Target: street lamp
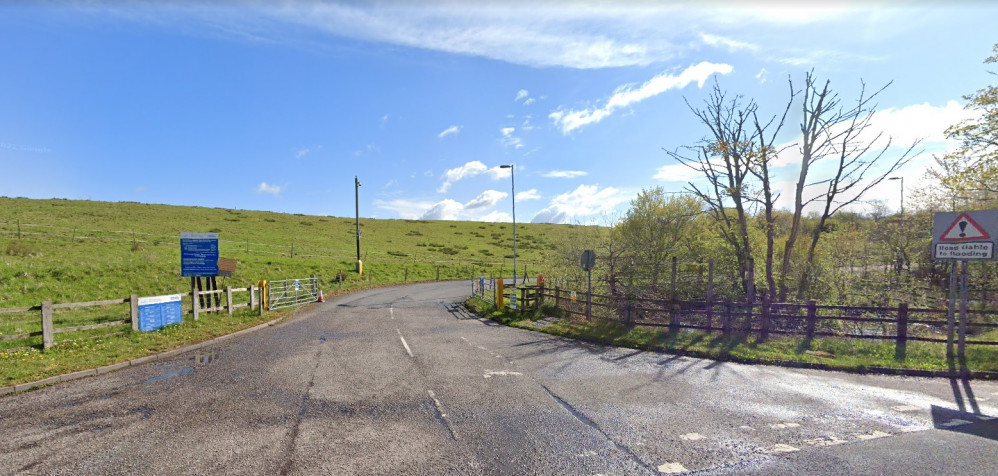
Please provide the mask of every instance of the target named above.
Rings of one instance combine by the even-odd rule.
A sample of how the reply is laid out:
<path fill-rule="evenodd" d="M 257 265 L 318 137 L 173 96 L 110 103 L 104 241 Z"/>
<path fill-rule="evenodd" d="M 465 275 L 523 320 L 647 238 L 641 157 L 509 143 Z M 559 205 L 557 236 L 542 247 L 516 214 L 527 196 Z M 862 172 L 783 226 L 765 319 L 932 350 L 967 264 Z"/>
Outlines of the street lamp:
<path fill-rule="evenodd" d="M 363 270 L 361 258 L 361 246 L 360 242 L 361 234 L 359 224 L 359 188 L 361 185 L 357 176 L 355 176 L 355 200 L 356 222 L 356 245 L 357 253 L 356 272 L 361 275 L 363 274 Z"/>
<path fill-rule="evenodd" d="M 508 168 L 511 170 L 511 181 L 512 203 L 513 233 L 513 263 L 514 267 L 513 274 L 513 286 L 516 287 L 516 279 L 517 267 L 516 260 L 517 256 L 516 247 L 516 231 L 515 208 L 515 164 L 504 164 L 499 167 L 503 169 Z"/>
<path fill-rule="evenodd" d="M 904 219 L 904 178 L 899 176 L 897 177 L 891 177 L 887 179 L 891 181 L 896 180 L 900 180 L 900 208 L 901 218 Z"/>

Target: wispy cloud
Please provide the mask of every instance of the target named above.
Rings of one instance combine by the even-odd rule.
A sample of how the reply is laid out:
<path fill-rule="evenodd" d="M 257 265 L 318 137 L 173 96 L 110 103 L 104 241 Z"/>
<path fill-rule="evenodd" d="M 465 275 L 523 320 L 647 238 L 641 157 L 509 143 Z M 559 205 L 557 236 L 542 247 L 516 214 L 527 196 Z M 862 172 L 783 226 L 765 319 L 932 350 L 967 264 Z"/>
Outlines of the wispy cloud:
<path fill-rule="evenodd" d="M 501 200 L 509 196 L 508 193 L 495 190 L 487 190 L 464 205 L 464 210 L 471 210 L 483 208 L 490 208 L 496 205 Z"/>
<path fill-rule="evenodd" d="M 542 198 L 537 189 L 532 189 L 524 191 L 516 193 L 515 200 L 520 202 L 524 201 L 533 200 L 538 200 Z"/>
<path fill-rule="evenodd" d="M 702 33 L 700 34 L 701 40 L 706 44 L 715 47 L 723 47 L 733 52 L 740 50 L 758 51 L 759 49 L 758 45 L 746 42 L 736 40 L 716 35 Z"/>
<path fill-rule="evenodd" d="M 514 99 L 514 101 L 518 102 L 529 97 L 529 91 L 525 89 L 520 89 L 517 93 Z"/>
<path fill-rule="evenodd" d="M 627 202 L 627 199 L 621 191 L 612 187 L 608 187 L 600 189 L 598 185 L 581 185 L 574 190 L 560 195 L 552 199 L 548 207 L 540 211 L 532 218 L 531 223 L 568 223 L 580 217 L 589 217 L 603 213 L 610 213 L 620 204 Z"/>
<path fill-rule="evenodd" d="M 319 145 L 317 146 L 301 148 L 296 154 L 296 158 L 302 158 L 311 153 L 320 151 L 323 146 Z"/>
<path fill-rule="evenodd" d="M 462 166 L 447 170 L 444 174 L 444 182 L 438 190 L 438 192 L 443 193 L 447 192 L 453 183 L 471 177 L 483 174 L 488 174 L 494 179 L 498 179 L 508 177 L 510 173 L 508 169 L 503 169 L 497 166 L 490 168 L 480 161 L 472 161 L 466 163 Z"/>
<path fill-rule="evenodd" d="M 461 129 L 461 127 L 456 125 L 452 125 L 438 134 L 438 138 L 442 139 L 449 135 L 457 134 Z"/>
<path fill-rule="evenodd" d="M 575 130 L 590 124 L 599 122 L 621 108 L 625 108 L 672 89 L 681 89 L 693 82 L 697 83 L 698 87 L 702 87 L 705 81 L 714 74 L 729 74 L 733 69 L 732 65 L 702 62 L 687 68 L 678 75 L 666 73 L 659 74 L 636 88 L 627 85 L 619 87 L 603 106 L 580 110 L 568 110 L 561 108 L 550 114 L 549 118 L 560 128 L 563 134 L 567 134 Z"/>
<path fill-rule="evenodd" d="M 588 172 L 582 171 L 558 170 L 553 170 L 542 174 L 542 177 L 549 178 L 575 178 L 588 175 Z"/>
<path fill-rule="evenodd" d="M 261 182 L 255 191 L 260 194 L 270 194 L 275 196 L 279 196 L 279 194 L 286 188 L 283 186 L 269 184 L 265 182 Z"/>
<path fill-rule="evenodd" d="M 507 147 L 512 147 L 515 149 L 519 149 L 523 147 L 522 139 L 514 135 L 516 128 L 514 127 L 505 127 L 500 129 L 500 143 Z"/>

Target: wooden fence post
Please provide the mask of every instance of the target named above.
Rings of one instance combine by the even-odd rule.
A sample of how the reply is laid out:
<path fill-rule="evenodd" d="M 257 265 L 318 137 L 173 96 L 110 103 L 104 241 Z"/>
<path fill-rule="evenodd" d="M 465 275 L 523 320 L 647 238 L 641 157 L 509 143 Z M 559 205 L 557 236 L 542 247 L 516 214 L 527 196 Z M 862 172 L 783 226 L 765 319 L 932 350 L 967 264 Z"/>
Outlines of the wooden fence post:
<path fill-rule="evenodd" d="M 138 298 L 136 294 L 131 294 L 129 299 L 130 305 L 130 312 L 131 326 L 133 331 L 139 331 L 139 321 L 138 302 Z"/>
<path fill-rule="evenodd" d="M 771 302 L 768 293 L 764 293 L 761 299 L 762 310 L 761 311 L 760 336 L 760 340 L 764 340 L 768 339 L 771 325 Z"/>
<path fill-rule="evenodd" d="M 906 359 L 906 348 L 908 329 L 908 303 L 903 302 L 898 304 L 897 328 L 896 349 L 895 356 L 896 360 L 903 361 Z"/>
<path fill-rule="evenodd" d="M 233 315 L 232 289 L 230 285 L 225 286 L 226 300 L 226 305 L 229 317 Z"/>
<path fill-rule="evenodd" d="M 713 304 L 714 284 L 713 280 L 714 274 L 714 260 L 710 259 L 708 263 L 708 278 L 706 303 L 707 307 L 707 328 L 712 327 L 713 313 Z M 709 328 L 707 332 L 713 332 Z"/>
<path fill-rule="evenodd" d="M 677 298 L 676 294 L 677 286 L 677 257 L 673 255 L 671 262 L 671 270 L 670 293 L 670 300 L 675 302 Z"/>
<path fill-rule="evenodd" d="M 436 269 L 436 281 L 439 281 L 440 279 L 440 266 L 437 266 Z"/>
<path fill-rule="evenodd" d="M 806 331 L 806 340 L 811 341 L 814 337 L 816 329 L 817 316 L 816 313 L 816 301 L 807 301 Z"/>
<path fill-rule="evenodd" d="M 560 286 L 556 285 L 555 290 L 555 306 L 556 308 L 560 308 Z"/>
<path fill-rule="evenodd" d="M 53 306 L 50 300 L 45 300 L 42 304 L 42 310 L 41 308 L 42 318 L 43 343 L 43 347 L 45 350 L 54 346 Z"/>
<path fill-rule="evenodd" d="M 197 286 L 195 282 L 196 278 L 192 277 L 192 289 L 191 293 L 192 301 L 192 312 L 194 321 L 198 321 L 199 317 L 199 301 L 200 297 Z"/>
<path fill-rule="evenodd" d="M 732 302 L 729 300 L 725 300 L 723 309 L 722 320 L 722 332 L 724 336 L 730 336 L 731 332 L 732 310 Z"/>
<path fill-rule="evenodd" d="M 674 297 L 669 303 L 669 317 L 670 321 L 669 326 L 669 330 L 672 334 L 679 331 L 680 321 L 679 304 Z"/>
<path fill-rule="evenodd" d="M 251 284 L 248 289 L 249 293 L 249 306 L 250 312 L 256 307 L 257 303 L 255 286 Z"/>

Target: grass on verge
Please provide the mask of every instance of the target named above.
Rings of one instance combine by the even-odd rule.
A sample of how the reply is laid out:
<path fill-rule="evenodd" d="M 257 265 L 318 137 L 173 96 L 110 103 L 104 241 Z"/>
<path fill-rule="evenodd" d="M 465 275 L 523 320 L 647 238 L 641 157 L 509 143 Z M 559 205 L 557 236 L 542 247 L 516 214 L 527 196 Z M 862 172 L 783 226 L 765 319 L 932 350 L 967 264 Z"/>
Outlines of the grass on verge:
<path fill-rule="evenodd" d="M 872 367 L 921 370 L 952 370 L 945 356 L 945 344 L 908 342 L 905 360 L 900 361 L 895 358 L 895 346 L 893 341 L 881 341 L 828 338 L 816 338 L 807 343 L 802 336 L 780 336 L 761 341 L 755 336 L 725 336 L 697 331 L 670 332 L 667 328 L 640 326 L 627 326 L 620 322 L 602 319 L 587 320 L 565 316 L 552 306 L 546 305 L 540 309 L 523 313 L 506 309 L 500 310 L 476 298 L 471 298 L 464 304 L 476 314 L 510 326 L 538 331 L 553 335 L 602 344 L 644 350 L 676 353 L 718 360 L 780 364 L 788 362 L 819 364 L 831 369 L 861 372 Z M 998 347 L 968 346 L 966 365 L 971 371 L 998 372 Z M 980 340 L 998 340 L 998 330 L 980 337 Z"/>

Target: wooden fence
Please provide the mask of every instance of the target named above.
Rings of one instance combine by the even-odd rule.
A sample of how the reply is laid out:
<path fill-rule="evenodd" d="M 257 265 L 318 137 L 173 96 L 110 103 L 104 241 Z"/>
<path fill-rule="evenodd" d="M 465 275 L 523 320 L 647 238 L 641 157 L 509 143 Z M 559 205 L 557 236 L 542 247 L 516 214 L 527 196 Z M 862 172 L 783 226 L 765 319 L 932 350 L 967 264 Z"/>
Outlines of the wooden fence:
<path fill-rule="evenodd" d="M 900 360 L 905 357 L 907 342 L 915 341 L 953 344 L 955 321 L 947 318 L 947 310 L 911 307 L 905 302 L 893 307 L 820 305 L 813 301 L 802 303 L 772 303 L 765 299 L 755 302 L 652 299 L 626 299 L 622 297 L 593 294 L 591 298 L 593 314 L 635 325 L 668 327 L 671 331 L 692 329 L 729 335 L 756 335 L 763 340 L 772 335 L 798 335 L 810 340 L 816 337 L 891 340 L 895 342 L 896 355 Z M 523 303 L 537 305 L 547 299 L 553 300 L 555 306 L 570 314 L 586 317 L 586 293 L 556 289 L 524 289 Z M 998 342 L 973 339 L 964 340 L 964 336 L 972 337 L 998 328 L 998 311 L 968 311 L 968 320 L 960 323 L 960 345 L 998 346 Z"/>
<path fill-rule="evenodd" d="M 0 335 L 0 341 L 10 341 L 26 339 L 39 336 L 43 336 L 43 347 L 47 349 L 55 346 L 55 334 L 92 330 L 126 325 L 131 324 L 131 329 L 138 332 L 139 324 L 138 296 L 133 294 L 126 298 L 74 303 L 53 303 L 49 300 L 43 301 L 40 305 L 16 308 L 0 309 L 0 315 L 21 313 L 40 312 L 41 331 L 10 335 Z M 191 314 L 194 320 L 198 320 L 200 312 L 219 312 L 226 311 L 231 316 L 234 309 L 247 308 L 259 308 L 262 315 L 263 308 L 259 304 L 256 285 L 245 288 L 232 288 L 228 286 L 224 289 L 209 291 L 196 291 L 183 295 L 191 298 Z M 56 310 L 63 310 L 115 305 L 129 303 L 129 315 L 117 320 L 108 321 L 104 320 L 98 323 L 61 327 L 55 327 L 54 315 Z M 233 300 L 233 293 L 249 292 L 248 301 L 238 303 Z M 224 304 L 221 298 L 222 294 L 226 297 Z"/>

